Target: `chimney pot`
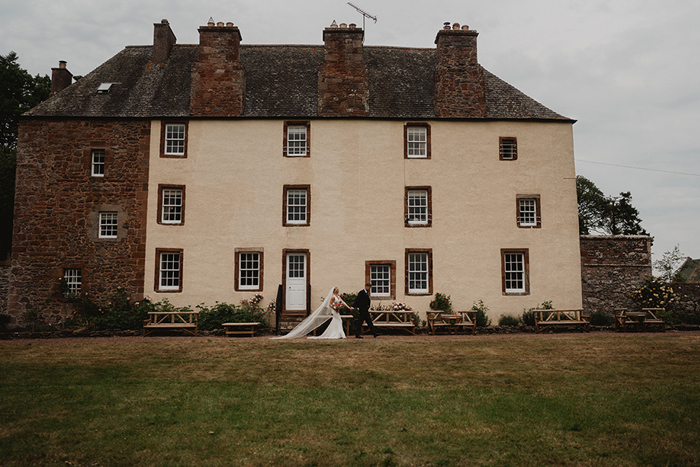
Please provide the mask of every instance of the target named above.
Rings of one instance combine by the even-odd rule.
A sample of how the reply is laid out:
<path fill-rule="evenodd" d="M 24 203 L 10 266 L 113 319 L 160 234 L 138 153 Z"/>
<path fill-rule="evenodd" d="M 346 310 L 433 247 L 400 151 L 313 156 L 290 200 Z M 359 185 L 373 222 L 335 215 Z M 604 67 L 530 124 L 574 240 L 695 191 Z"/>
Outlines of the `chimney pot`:
<path fill-rule="evenodd" d="M 162 19 L 161 22 L 161 24 L 169 24 L 169 21 L 166 19 Z"/>
<path fill-rule="evenodd" d="M 460 24 L 458 23 L 454 23 L 452 29 L 455 30 L 459 30 L 460 28 Z"/>
<path fill-rule="evenodd" d="M 461 29 L 464 30 L 469 30 L 469 26 L 467 25 L 463 25 Z"/>
<path fill-rule="evenodd" d="M 232 27 L 234 26 L 233 22 L 227 22 L 226 25 L 228 27 Z"/>
<path fill-rule="evenodd" d="M 212 17 L 210 17 L 208 21 L 207 26 L 208 26 L 212 27 L 216 25 L 215 24 L 214 21 Z"/>
<path fill-rule="evenodd" d="M 347 24 L 345 23 L 341 23 L 340 26 L 341 29 L 345 29 L 347 28 Z"/>
<path fill-rule="evenodd" d="M 443 25 L 443 29 L 445 30 L 449 30 L 450 28 L 449 22 L 444 22 Z"/>
<path fill-rule="evenodd" d="M 349 26 L 350 29 L 354 29 L 356 28 L 356 24 L 354 23 L 350 23 Z"/>
<path fill-rule="evenodd" d="M 218 22 L 217 25 L 217 27 L 222 27 L 224 26 L 224 22 Z"/>
<path fill-rule="evenodd" d="M 59 67 L 60 69 L 64 69 L 66 68 L 67 62 L 62 60 L 60 60 L 59 63 Z"/>

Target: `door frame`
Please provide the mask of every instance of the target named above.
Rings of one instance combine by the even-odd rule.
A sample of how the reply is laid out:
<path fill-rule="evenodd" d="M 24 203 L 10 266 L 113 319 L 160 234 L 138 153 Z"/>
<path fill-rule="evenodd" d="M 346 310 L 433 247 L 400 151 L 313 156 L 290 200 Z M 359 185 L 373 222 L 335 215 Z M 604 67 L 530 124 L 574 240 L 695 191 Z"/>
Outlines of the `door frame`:
<path fill-rule="evenodd" d="M 287 256 L 290 254 L 306 254 L 306 292 L 305 296 L 306 306 L 306 315 L 308 316 L 310 308 L 309 298 L 310 286 L 310 271 L 311 267 L 310 254 L 310 250 L 306 249 L 283 249 L 282 262 L 282 276 L 283 294 L 282 301 L 284 309 L 283 308 L 283 313 L 287 313 L 286 305 L 287 277 Z M 289 313 L 296 311 L 295 310 Z"/>

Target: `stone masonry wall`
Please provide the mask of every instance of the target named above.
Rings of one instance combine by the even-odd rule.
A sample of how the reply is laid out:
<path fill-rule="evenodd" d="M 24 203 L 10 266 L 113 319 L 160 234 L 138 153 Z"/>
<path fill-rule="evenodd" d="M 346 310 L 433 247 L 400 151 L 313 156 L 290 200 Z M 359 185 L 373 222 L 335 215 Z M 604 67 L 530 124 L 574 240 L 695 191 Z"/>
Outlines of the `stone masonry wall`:
<path fill-rule="evenodd" d="M 652 275 L 651 250 L 651 241 L 649 236 L 581 236 L 580 242 L 582 274 L 582 287 L 584 314 L 601 311 L 612 315 L 614 308 L 634 308 L 630 295 L 633 290 L 643 285 L 645 275 Z"/>
<path fill-rule="evenodd" d="M 677 317 L 689 324 L 700 324 L 700 283 L 672 283 L 671 286 L 677 299 L 673 305 L 673 310 Z"/>
<path fill-rule="evenodd" d="M 82 273 L 82 291 L 97 297 L 112 293 L 120 286 L 136 297 L 144 292 L 146 217 L 148 185 L 150 122 L 143 120 L 110 121 L 98 120 L 49 120 L 33 119 L 21 121 L 19 132 L 13 244 L 8 303 L 8 310 L 13 319 L 12 324 L 17 324 L 23 312 L 34 307 L 41 309 L 43 319 L 49 323 L 58 322 L 71 312 L 71 306 L 61 297 L 59 283 L 66 267 L 80 269 Z M 116 239 L 98 238 L 100 211 L 117 212 L 118 230 Z M 105 177 L 90 176 L 93 149 L 105 150 Z"/>
<path fill-rule="evenodd" d="M 10 267 L 0 263 L 0 314 L 7 313 L 7 299 L 9 291 L 9 281 Z"/>

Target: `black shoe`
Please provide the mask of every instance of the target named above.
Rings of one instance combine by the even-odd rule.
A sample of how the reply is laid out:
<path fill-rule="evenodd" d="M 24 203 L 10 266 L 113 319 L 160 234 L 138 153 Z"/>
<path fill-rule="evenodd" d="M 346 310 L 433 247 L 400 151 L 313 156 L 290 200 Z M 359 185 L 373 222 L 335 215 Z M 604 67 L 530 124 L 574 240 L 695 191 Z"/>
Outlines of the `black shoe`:
<path fill-rule="evenodd" d="M 373 334 L 375 339 L 376 338 L 379 336 L 381 336 L 381 335 L 380 333 L 375 333 Z"/>
<path fill-rule="evenodd" d="M 360 335 L 358 335 L 354 336 L 358 339 L 362 339 L 364 337 Z"/>

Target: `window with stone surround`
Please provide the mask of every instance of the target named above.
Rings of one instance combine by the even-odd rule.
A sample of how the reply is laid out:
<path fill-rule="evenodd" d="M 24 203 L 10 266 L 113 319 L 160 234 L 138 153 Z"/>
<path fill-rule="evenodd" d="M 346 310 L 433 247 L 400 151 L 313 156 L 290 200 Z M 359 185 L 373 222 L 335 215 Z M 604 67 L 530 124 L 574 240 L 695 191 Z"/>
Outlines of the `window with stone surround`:
<path fill-rule="evenodd" d="M 186 157 L 187 153 L 187 144 L 188 124 L 185 122 L 164 122 L 161 126 L 161 157 L 170 157 L 179 158 Z"/>
<path fill-rule="evenodd" d="M 185 216 L 185 186 L 159 185 L 158 223 L 172 225 L 184 225 Z"/>
<path fill-rule="evenodd" d="M 288 226 L 306 226 L 310 225 L 310 185 L 284 185 L 284 202 L 283 213 L 284 211 L 283 225 Z"/>
<path fill-rule="evenodd" d="M 118 212 L 99 212 L 99 238 L 116 239 L 118 236 Z"/>
<path fill-rule="evenodd" d="M 502 269 L 502 291 L 504 295 L 529 295 L 529 253 L 527 249 L 520 250 L 514 249 L 501 249 Z"/>
<path fill-rule="evenodd" d="M 105 171 L 105 150 L 92 150 L 91 155 L 91 177 L 104 177 Z"/>
<path fill-rule="evenodd" d="M 431 148 L 430 125 L 426 123 L 407 123 L 404 127 L 404 158 L 418 158 L 431 159 Z"/>
<path fill-rule="evenodd" d="M 64 292 L 64 296 L 67 297 L 80 294 L 82 285 L 82 273 L 81 269 L 75 268 L 68 268 L 63 270 L 63 280 L 65 281 L 66 287 Z"/>
<path fill-rule="evenodd" d="M 235 254 L 235 291 L 261 291 L 263 288 L 263 252 L 255 249 L 236 249 Z"/>
<path fill-rule="evenodd" d="M 517 221 L 518 227 L 523 228 L 541 228 L 540 199 L 539 195 L 517 195 L 516 197 Z"/>
<path fill-rule="evenodd" d="M 365 283 L 371 283 L 371 294 L 372 298 L 382 298 L 395 299 L 396 295 L 396 261 L 367 261 L 365 264 Z"/>
<path fill-rule="evenodd" d="M 284 122 L 284 129 L 283 155 L 287 157 L 310 157 L 310 122 L 306 121 L 302 121 L 300 122 Z"/>
<path fill-rule="evenodd" d="M 406 295 L 432 295 L 432 249 L 423 250 L 417 249 L 406 249 L 406 265 L 405 269 L 406 273 L 405 284 Z"/>
<path fill-rule="evenodd" d="M 183 263 L 183 249 L 177 249 L 171 250 L 163 249 L 156 249 L 156 257 L 155 290 L 158 292 L 182 292 Z"/>
<path fill-rule="evenodd" d="M 514 137 L 499 137 L 499 159 L 501 160 L 508 161 L 517 160 L 517 139 Z"/>
<path fill-rule="evenodd" d="M 432 215 L 431 210 L 432 206 L 431 193 L 431 187 L 405 187 L 405 227 L 430 227 L 432 223 Z"/>

